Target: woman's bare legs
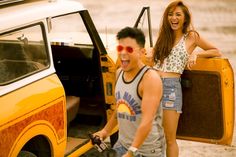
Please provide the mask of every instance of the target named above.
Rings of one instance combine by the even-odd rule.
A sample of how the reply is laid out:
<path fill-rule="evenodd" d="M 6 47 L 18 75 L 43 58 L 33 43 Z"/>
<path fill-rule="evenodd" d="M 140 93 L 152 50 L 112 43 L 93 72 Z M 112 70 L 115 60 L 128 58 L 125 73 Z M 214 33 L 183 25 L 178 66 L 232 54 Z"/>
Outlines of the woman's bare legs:
<path fill-rule="evenodd" d="M 178 145 L 176 139 L 176 135 L 177 129 L 180 113 L 178 113 L 174 110 L 168 110 L 164 109 L 163 112 L 163 123 L 165 135 L 167 145 L 166 152 L 167 157 L 178 157 L 179 153 L 179 150 Z"/>

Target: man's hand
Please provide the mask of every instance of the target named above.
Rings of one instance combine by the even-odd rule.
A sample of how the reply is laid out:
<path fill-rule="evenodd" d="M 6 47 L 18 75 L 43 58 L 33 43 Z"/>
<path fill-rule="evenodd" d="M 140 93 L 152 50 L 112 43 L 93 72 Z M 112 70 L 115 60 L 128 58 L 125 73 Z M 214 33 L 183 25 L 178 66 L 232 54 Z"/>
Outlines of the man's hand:
<path fill-rule="evenodd" d="M 125 154 L 121 157 L 134 157 L 132 153 L 133 152 L 127 151 L 126 154 Z"/>
<path fill-rule="evenodd" d="M 108 134 L 106 130 L 104 129 L 103 129 L 93 134 L 99 136 L 101 140 L 103 140 L 107 138 L 108 136 Z"/>

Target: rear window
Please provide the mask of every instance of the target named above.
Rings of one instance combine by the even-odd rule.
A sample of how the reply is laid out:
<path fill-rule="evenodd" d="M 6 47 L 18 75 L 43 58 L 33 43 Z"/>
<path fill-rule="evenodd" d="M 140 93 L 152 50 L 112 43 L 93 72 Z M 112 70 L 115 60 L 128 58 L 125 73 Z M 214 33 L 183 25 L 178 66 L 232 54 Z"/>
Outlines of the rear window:
<path fill-rule="evenodd" d="M 0 35 L 0 85 L 12 82 L 31 75 L 41 70 L 46 68 L 49 64 L 49 60 L 47 56 L 46 47 L 45 41 L 43 37 L 42 28 L 40 24 L 32 25 L 33 26 L 26 27 L 5 33 Z"/>

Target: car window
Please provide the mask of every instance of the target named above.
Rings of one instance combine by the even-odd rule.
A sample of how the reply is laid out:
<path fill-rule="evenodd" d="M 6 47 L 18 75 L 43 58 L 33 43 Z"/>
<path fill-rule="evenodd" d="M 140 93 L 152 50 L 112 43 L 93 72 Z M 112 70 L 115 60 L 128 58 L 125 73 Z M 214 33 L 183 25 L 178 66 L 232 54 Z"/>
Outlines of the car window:
<path fill-rule="evenodd" d="M 44 38 L 43 40 L 42 28 L 40 24 L 37 25 L 29 26 L 2 34 L 0 34 L 0 85 L 3 84 L 9 83 L 30 75 L 45 68 L 49 65 Z"/>
<path fill-rule="evenodd" d="M 52 18 L 51 21 L 51 30 L 49 34 L 49 37 L 52 45 L 70 46 L 85 45 L 92 45 L 92 42 L 88 32 L 81 17 L 79 13 L 73 13 L 75 14 L 70 14 L 58 17 Z"/>

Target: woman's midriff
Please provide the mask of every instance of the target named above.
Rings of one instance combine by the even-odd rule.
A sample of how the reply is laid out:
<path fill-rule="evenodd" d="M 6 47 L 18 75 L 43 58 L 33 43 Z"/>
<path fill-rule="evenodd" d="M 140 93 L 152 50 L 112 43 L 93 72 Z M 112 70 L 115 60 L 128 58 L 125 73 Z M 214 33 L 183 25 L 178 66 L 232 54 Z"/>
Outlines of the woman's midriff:
<path fill-rule="evenodd" d="M 161 78 L 180 78 L 181 74 L 177 73 L 167 72 L 157 71 Z"/>

